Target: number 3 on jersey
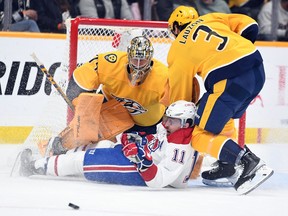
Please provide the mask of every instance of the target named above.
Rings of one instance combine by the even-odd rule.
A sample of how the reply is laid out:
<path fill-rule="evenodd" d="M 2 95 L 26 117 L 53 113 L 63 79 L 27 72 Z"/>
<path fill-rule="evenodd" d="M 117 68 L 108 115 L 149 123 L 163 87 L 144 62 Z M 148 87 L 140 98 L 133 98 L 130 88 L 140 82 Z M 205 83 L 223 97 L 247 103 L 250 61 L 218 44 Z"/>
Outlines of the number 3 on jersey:
<path fill-rule="evenodd" d="M 196 41 L 198 36 L 199 36 L 201 32 L 207 33 L 207 36 L 205 37 L 205 41 L 210 42 L 211 42 L 213 36 L 219 38 L 222 42 L 221 41 L 217 47 L 218 52 L 219 51 L 221 51 L 226 48 L 225 47 L 228 41 L 228 37 L 222 36 L 218 34 L 218 33 L 207 26 L 203 25 L 200 25 L 195 31 L 192 36 L 192 40 L 195 41 Z"/>

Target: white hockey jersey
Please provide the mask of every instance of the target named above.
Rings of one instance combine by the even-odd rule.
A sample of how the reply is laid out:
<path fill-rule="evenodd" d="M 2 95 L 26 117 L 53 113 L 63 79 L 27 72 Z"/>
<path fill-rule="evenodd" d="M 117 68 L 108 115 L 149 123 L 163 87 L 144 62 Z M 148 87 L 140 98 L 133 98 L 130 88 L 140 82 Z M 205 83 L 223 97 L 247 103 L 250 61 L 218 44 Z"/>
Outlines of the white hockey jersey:
<path fill-rule="evenodd" d="M 188 181 L 198 156 L 198 152 L 194 151 L 191 145 L 191 137 L 193 128 L 183 128 L 171 134 L 167 138 L 167 134 L 166 130 L 162 124 L 157 124 L 157 131 L 156 138 L 154 142 L 148 144 L 148 147 L 151 153 L 153 160 L 153 165 L 143 172 L 140 172 L 140 174 L 145 181 L 148 187 L 160 188 L 164 187 L 169 186 L 177 188 L 182 188 L 187 187 Z"/>

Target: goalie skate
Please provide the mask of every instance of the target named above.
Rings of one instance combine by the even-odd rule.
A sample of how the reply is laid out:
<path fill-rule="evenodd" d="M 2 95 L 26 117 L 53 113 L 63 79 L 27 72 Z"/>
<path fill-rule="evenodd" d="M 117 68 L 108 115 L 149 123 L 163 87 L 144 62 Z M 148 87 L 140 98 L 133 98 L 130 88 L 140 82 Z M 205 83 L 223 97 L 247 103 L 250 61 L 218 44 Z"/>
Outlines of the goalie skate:
<path fill-rule="evenodd" d="M 60 137 L 56 136 L 57 137 L 51 137 L 49 140 L 47 145 L 46 146 L 42 145 L 43 150 L 40 150 L 43 152 L 44 150 L 44 157 L 48 157 L 53 155 L 57 155 L 64 154 L 67 152 L 67 149 L 64 148 L 62 144 L 62 139 Z M 38 148 L 40 149 L 40 147 L 38 144 Z"/>
<path fill-rule="evenodd" d="M 242 184 L 236 189 L 239 194 L 244 195 L 249 193 L 255 189 L 263 183 L 270 177 L 273 175 L 274 171 L 263 163 L 256 171 L 251 177 L 251 178 L 246 181 Z"/>

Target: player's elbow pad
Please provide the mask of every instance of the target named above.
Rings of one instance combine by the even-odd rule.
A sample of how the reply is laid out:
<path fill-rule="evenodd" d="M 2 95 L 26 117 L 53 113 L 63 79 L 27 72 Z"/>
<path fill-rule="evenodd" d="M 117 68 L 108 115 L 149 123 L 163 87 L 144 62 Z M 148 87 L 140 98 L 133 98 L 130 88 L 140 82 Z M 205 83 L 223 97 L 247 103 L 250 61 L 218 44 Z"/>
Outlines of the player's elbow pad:
<path fill-rule="evenodd" d="M 259 29 L 257 24 L 256 23 L 251 25 L 242 32 L 241 36 L 249 40 L 253 43 L 256 41 L 258 34 Z"/>

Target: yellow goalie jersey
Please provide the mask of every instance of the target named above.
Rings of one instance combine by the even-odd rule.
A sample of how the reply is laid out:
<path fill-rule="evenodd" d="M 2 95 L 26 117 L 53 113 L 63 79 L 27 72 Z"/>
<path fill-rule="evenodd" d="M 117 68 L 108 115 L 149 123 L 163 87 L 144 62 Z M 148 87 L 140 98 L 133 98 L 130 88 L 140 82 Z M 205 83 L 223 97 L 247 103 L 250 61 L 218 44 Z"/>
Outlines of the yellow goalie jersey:
<path fill-rule="evenodd" d="M 109 100 L 113 98 L 122 103 L 125 108 L 129 111 L 135 123 L 140 126 L 148 126 L 156 124 L 162 117 L 168 104 L 168 69 L 164 64 L 153 58 L 153 65 L 151 70 L 143 83 L 137 86 L 132 86 L 128 78 L 127 68 L 128 66 L 128 57 L 126 52 L 118 51 L 114 52 L 110 52 L 97 55 L 95 58 L 79 67 L 73 72 L 73 77 L 78 86 L 87 91 L 91 91 L 97 89 L 101 83 L 102 85 L 102 90 L 107 100 Z"/>
<path fill-rule="evenodd" d="M 193 77 L 197 74 L 203 79 L 206 90 L 213 87 L 214 84 L 221 80 L 237 76 L 237 73 L 243 73 L 236 70 L 225 70 L 225 66 L 229 65 L 249 55 L 259 55 L 259 61 L 263 60 L 253 44 L 257 36 L 258 30 L 258 26 L 255 20 L 245 15 L 237 14 L 210 13 L 199 17 L 189 24 L 177 37 L 170 48 L 167 60 L 169 67 L 170 103 L 174 102 L 180 99 L 191 101 L 192 95 Z M 246 64 L 241 64 L 242 71 L 249 67 L 249 60 Z M 224 68 L 219 71 L 218 68 Z"/>

